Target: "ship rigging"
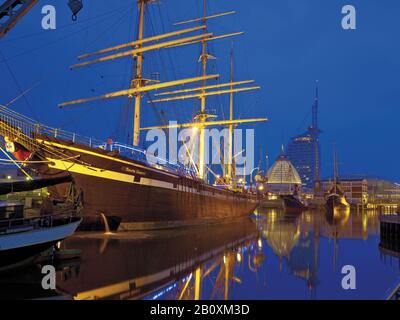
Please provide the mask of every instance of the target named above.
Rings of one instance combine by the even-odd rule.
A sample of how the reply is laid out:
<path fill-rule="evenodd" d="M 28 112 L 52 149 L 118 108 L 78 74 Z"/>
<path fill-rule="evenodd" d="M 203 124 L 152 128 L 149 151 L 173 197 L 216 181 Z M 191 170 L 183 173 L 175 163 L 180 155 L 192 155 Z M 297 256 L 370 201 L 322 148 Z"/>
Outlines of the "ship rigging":
<path fill-rule="evenodd" d="M 229 82 L 215 85 L 207 85 L 207 80 L 219 78 L 218 74 L 208 75 L 207 70 L 208 60 L 214 58 L 207 50 L 207 42 L 240 35 L 244 32 L 236 32 L 220 35 L 215 35 L 207 30 L 207 21 L 236 13 L 233 11 L 207 15 L 207 1 L 203 0 L 203 17 L 178 22 L 174 25 L 185 25 L 200 22 L 201 25 L 150 37 L 144 39 L 144 18 L 146 5 L 154 1 L 144 0 L 138 0 L 139 14 L 138 33 L 136 41 L 122 44 L 79 56 L 79 61 L 91 57 L 96 57 L 92 60 L 81 62 L 71 66 L 71 69 L 83 67 L 128 56 L 133 56 L 135 60 L 134 75 L 129 89 L 108 93 L 95 97 L 79 99 L 62 103 L 58 106 L 63 108 L 68 106 L 91 102 L 101 99 L 108 99 L 121 96 L 127 96 L 134 99 L 133 140 L 133 146 L 139 146 L 140 132 L 155 129 L 191 128 L 195 128 L 199 136 L 197 172 L 200 179 L 204 179 L 206 174 L 205 165 L 205 127 L 229 126 L 229 152 L 227 156 L 228 170 L 227 176 L 232 181 L 232 144 L 233 127 L 238 124 L 260 122 L 266 122 L 268 118 L 238 119 L 233 119 L 233 93 L 260 90 L 259 86 L 242 87 L 238 86 L 254 82 L 253 80 L 233 81 L 233 62 L 231 62 L 231 78 Z M 201 65 L 201 76 L 153 84 L 154 80 L 143 78 L 144 53 L 155 50 L 172 48 L 197 43 L 201 43 L 201 54 L 199 58 Z M 156 93 L 155 96 L 169 96 L 165 98 L 151 99 L 148 103 L 157 103 L 191 99 L 198 99 L 200 103 L 200 110 L 191 123 L 145 127 L 141 127 L 142 94 L 180 85 L 195 83 L 200 81 L 202 86 L 192 88 Z M 209 121 L 217 116 L 206 112 L 206 98 L 210 96 L 222 95 L 230 93 L 230 113 L 229 120 L 219 120 Z M 201 30 L 201 34 L 171 40 L 170 38 L 191 33 Z M 163 42 L 153 43 L 159 40 L 167 40 Z M 120 52 L 120 50 L 128 48 L 128 50 Z M 100 56 L 109 53 L 111 55 Z"/>
<path fill-rule="evenodd" d="M 249 215 L 258 205 L 260 200 L 258 196 L 236 188 L 232 167 L 232 132 L 234 127 L 240 124 L 266 122 L 267 118 L 233 119 L 233 93 L 256 91 L 260 86 L 248 86 L 253 80 L 233 81 L 233 58 L 231 54 L 231 74 L 229 82 L 210 84 L 208 80 L 220 78 L 218 73 L 208 74 L 208 61 L 214 57 L 209 53 L 207 45 L 210 41 L 228 38 L 243 34 L 239 32 L 216 35 L 208 29 L 208 21 L 233 14 L 233 11 L 208 15 L 206 8 L 207 0 L 203 0 L 203 17 L 177 22 L 177 26 L 188 25 L 187 28 L 145 37 L 145 9 L 154 1 L 138 0 L 138 23 L 136 40 L 78 56 L 79 62 L 70 68 L 74 69 L 126 57 L 134 57 L 133 77 L 128 88 L 87 98 L 83 98 L 61 103 L 58 107 L 65 108 L 73 105 L 120 97 L 126 97 L 134 101 L 133 134 L 132 145 L 125 145 L 109 141 L 104 143 L 43 125 L 6 108 L 0 108 L 0 134 L 20 151 L 13 155 L 23 164 L 33 169 L 42 177 L 71 175 L 83 195 L 83 226 L 102 225 L 104 216 L 111 228 L 138 229 L 162 228 L 206 223 Z M 194 170 L 181 164 L 159 163 L 157 157 L 140 148 L 140 132 L 155 129 L 168 129 L 173 128 L 191 128 L 198 136 L 198 156 L 189 154 Z M 145 54 L 195 44 L 201 44 L 201 54 L 199 60 L 201 67 L 201 75 L 162 82 L 144 77 Z M 143 95 L 154 94 L 147 103 L 168 103 L 172 101 L 198 100 L 201 107 L 191 122 L 145 127 L 141 126 L 142 119 Z M 229 153 L 224 155 L 228 167 L 227 172 L 229 183 L 222 188 L 208 183 L 206 171 L 213 171 L 206 166 L 205 151 L 205 130 L 211 127 L 229 127 Z M 229 120 L 219 120 L 207 110 L 207 97 L 230 94 L 230 107 Z M 56 186 L 51 192 L 62 198 L 67 190 L 61 186 Z M 198 87 L 181 87 L 200 82 Z"/>

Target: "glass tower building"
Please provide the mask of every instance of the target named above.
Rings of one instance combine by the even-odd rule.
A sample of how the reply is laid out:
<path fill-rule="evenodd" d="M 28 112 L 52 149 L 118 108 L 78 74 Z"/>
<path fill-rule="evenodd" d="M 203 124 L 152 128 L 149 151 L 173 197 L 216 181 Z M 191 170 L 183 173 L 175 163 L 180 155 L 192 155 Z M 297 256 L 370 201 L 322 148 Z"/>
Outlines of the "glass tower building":
<path fill-rule="evenodd" d="M 312 109 L 312 123 L 305 133 L 291 138 L 287 148 L 287 156 L 299 174 L 305 191 L 309 191 L 313 190 L 318 191 L 320 182 L 320 147 L 319 136 L 321 132 L 318 126 L 318 85 L 316 88 L 316 93 Z"/>

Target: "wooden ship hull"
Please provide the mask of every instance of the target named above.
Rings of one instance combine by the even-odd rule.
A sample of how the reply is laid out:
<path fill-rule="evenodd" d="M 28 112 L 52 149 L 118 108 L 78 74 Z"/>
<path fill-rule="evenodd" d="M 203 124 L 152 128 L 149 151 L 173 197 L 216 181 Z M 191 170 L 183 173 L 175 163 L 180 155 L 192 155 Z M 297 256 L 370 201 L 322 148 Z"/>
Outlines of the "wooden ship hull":
<path fill-rule="evenodd" d="M 341 225 L 345 225 L 345 224 L 349 218 L 350 214 L 350 206 L 346 199 L 344 195 L 334 194 L 330 194 L 326 200 L 326 216 L 328 223 L 336 225 L 340 224 Z"/>
<path fill-rule="evenodd" d="M 328 196 L 326 202 L 326 208 L 329 210 L 334 210 L 335 208 L 340 209 L 346 209 L 350 208 L 350 206 L 346 199 L 344 195 L 334 194 L 332 194 Z"/>
<path fill-rule="evenodd" d="M 119 155 L 116 151 L 108 151 L 66 141 L 60 139 L 41 136 L 40 139 L 51 148 L 63 153 L 68 160 L 58 160 L 46 150 L 45 157 L 51 163 L 39 165 L 37 169 L 41 176 L 45 177 L 57 175 L 71 175 L 75 184 L 75 189 L 82 192 L 83 207 L 82 212 L 84 220 L 80 229 L 92 230 L 104 228 L 102 214 L 107 218 L 110 229 L 117 229 L 121 222 L 121 230 L 156 229 L 208 223 L 248 215 L 252 213 L 259 204 L 258 196 L 215 187 L 202 181 L 162 170 Z M 68 184 L 63 184 L 48 188 L 50 193 L 61 198 L 65 197 L 68 192 Z"/>
<path fill-rule="evenodd" d="M 327 214 L 335 219 L 340 216 L 347 217 L 349 213 L 350 209 L 350 205 L 346 199 L 345 194 L 340 186 L 338 171 L 337 158 L 336 150 L 334 150 L 334 170 L 333 174 L 334 178 L 333 184 L 331 189 L 326 196 L 326 205 L 325 203 Z"/>
<path fill-rule="evenodd" d="M 306 210 L 307 208 L 307 206 L 301 201 L 296 197 L 292 195 L 281 195 L 281 200 L 282 200 L 285 211 L 292 212 L 299 212 L 299 213 Z"/>
<path fill-rule="evenodd" d="M 277 209 L 284 210 L 287 212 L 300 213 L 308 208 L 303 202 L 296 197 L 288 194 L 289 195 L 282 195 L 276 196 L 276 199 L 272 200 L 271 200 L 264 198 L 261 203 L 260 206 L 261 209 Z"/>

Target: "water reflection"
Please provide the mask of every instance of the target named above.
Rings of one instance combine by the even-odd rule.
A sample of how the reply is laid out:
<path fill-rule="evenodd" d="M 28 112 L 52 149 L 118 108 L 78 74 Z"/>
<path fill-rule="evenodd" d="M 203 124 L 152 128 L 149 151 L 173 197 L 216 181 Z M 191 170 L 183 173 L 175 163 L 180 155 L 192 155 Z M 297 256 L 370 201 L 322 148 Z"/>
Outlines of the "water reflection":
<path fill-rule="evenodd" d="M 383 299 L 386 291 L 395 285 L 400 276 L 400 265 L 391 260 L 400 258 L 398 254 L 387 257 L 388 253 L 380 247 L 378 213 L 373 211 L 357 212 L 337 212 L 330 215 L 324 212 L 309 211 L 298 214 L 290 214 L 274 209 L 259 211 L 253 219 L 246 219 L 223 224 L 176 230 L 151 232 L 125 232 L 109 234 L 97 233 L 79 233 L 62 244 L 64 249 L 80 249 L 82 253 L 79 261 L 65 261 L 57 266 L 57 289 L 52 295 L 76 299 L 272 299 Z M 355 265 L 357 272 L 357 290 L 342 290 L 341 285 L 342 276 L 341 267 L 347 264 Z M 31 292 L 30 297 L 41 297 L 45 296 L 37 284 L 40 280 L 38 267 L 35 276 L 29 279 L 29 283 L 36 283 L 37 293 Z M 11 286 L 3 286 L 5 278 L 0 277 L 0 295 L 16 296 Z M 25 272 L 24 276 L 9 278 L 7 283 L 23 283 L 29 273 Z"/>
<path fill-rule="evenodd" d="M 263 235 L 266 239 L 269 246 L 279 259 L 279 271 L 281 274 L 283 267 L 283 261 L 287 264 L 290 273 L 294 276 L 305 281 L 308 288 L 311 289 L 311 298 L 315 297 L 314 289 L 318 283 L 317 275 L 318 265 L 318 255 L 319 233 L 317 229 L 312 234 L 313 228 L 309 228 L 317 221 L 314 215 L 300 214 L 292 214 L 281 211 L 274 210 L 271 212 L 266 212 L 267 218 L 257 222 L 263 231 Z M 268 214 L 272 215 L 268 218 Z"/>
<path fill-rule="evenodd" d="M 294 247 L 298 244 L 301 232 L 299 220 L 299 215 L 284 214 L 276 210 L 272 209 L 270 218 L 261 221 L 258 224 L 262 231 L 263 236 L 266 238 L 268 244 L 273 250 L 280 260 L 280 270 L 282 270 L 282 259 L 284 258 L 288 259 Z"/>
<path fill-rule="evenodd" d="M 71 295 L 76 299 L 132 299 L 145 298 L 150 295 L 154 298 L 167 297 L 175 299 L 229 298 L 229 287 L 232 282 L 241 283 L 241 279 L 235 275 L 235 266 L 243 263 L 243 254 L 252 248 L 251 244 L 256 242 L 258 233 L 256 226 L 248 219 L 236 222 L 211 226 L 169 231 L 163 231 L 148 233 L 123 233 L 105 237 L 100 234 L 83 234 L 68 240 L 63 244 L 65 248 L 82 248 L 82 263 L 78 270 L 72 270 L 66 269 L 59 273 L 57 280 L 58 290 Z M 203 294 L 202 283 L 217 272 L 214 282 L 214 287 L 211 293 Z M 257 266 L 257 261 L 252 265 Z"/>

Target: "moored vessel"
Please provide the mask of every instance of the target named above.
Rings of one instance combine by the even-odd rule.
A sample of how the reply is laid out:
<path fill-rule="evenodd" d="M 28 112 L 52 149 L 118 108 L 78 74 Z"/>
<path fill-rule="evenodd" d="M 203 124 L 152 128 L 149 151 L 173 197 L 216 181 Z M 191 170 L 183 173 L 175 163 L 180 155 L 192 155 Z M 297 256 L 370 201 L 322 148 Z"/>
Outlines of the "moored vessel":
<path fill-rule="evenodd" d="M 336 151 L 334 151 L 334 174 L 332 187 L 329 191 L 326 196 L 326 208 L 327 212 L 332 214 L 331 215 L 334 217 L 341 214 L 343 212 L 346 214 L 350 209 L 350 205 L 346 199 L 345 194 L 340 185 L 340 179 L 339 181 L 338 171 L 337 158 Z"/>
<path fill-rule="evenodd" d="M 280 195 L 281 199 L 282 199 L 285 211 L 292 212 L 301 212 L 306 210 L 307 208 L 306 204 L 296 195 Z"/>
<path fill-rule="evenodd" d="M 51 212 L 48 212 L 50 206 L 44 202 L 38 211 L 36 216 L 29 218 L 24 214 L 24 205 L 11 202 L 3 201 L 1 204 L 1 210 L 3 214 L 0 218 L 0 272 L 8 272 L 25 267 L 34 261 L 35 258 L 42 252 L 50 248 L 58 242 L 63 240 L 74 233 L 82 220 L 77 214 L 78 210 L 75 203 L 65 203 L 59 202 L 53 206 Z M 55 178 L 42 181 L 24 181 L 17 184 L 17 190 L 32 190 L 37 188 L 37 186 L 46 186 L 62 182 L 66 183 L 66 179 Z M 0 183 L 0 189 L 4 195 L 6 190 L 9 190 L 14 183 Z"/>
<path fill-rule="evenodd" d="M 272 167 L 268 170 L 265 178 L 267 193 L 262 202 L 262 207 L 271 208 L 281 208 L 288 212 L 299 213 L 307 209 L 307 206 L 301 196 L 301 191 L 302 181 L 296 169 L 285 154 L 284 148 L 282 144 L 281 153 Z"/>
<path fill-rule="evenodd" d="M 117 229 L 121 225 L 121 229 L 155 229 L 208 223 L 250 214 L 259 205 L 260 197 L 237 187 L 232 167 L 232 129 L 241 123 L 266 122 L 266 118 L 246 119 L 233 119 L 233 93 L 256 90 L 260 87 L 242 87 L 253 80 L 233 81 L 232 76 L 229 82 L 210 85 L 206 82 L 220 76 L 207 74 L 207 61 L 212 58 L 207 49 L 207 42 L 238 35 L 242 32 L 219 35 L 215 35 L 207 30 L 207 20 L 232 14 L 233 12 L 210 15 L 206 14 L 206 1 L 204 1 L 204 12 L 202 17 L 178 23 L 181 25 L 197 23 L 200 25 L 162 34 L 145 37 L 145 10 L 151 1 L 139 0 L 137 37 L 134 41 L 80 56 L 79 60 L 86 60 L 71 67 L 76 68 L 125 57 L 134 57 L 134 76 L 128 89 L 109 93 L 96 97 L 71 101 L 60 104 L 63 108 L 71 105 L 124 96 L 134 102 L 133 137 L 133 145 L 128 145 L 111 141 L 103 142 L 61 130 L 45 126 L 7 108 L 0 108 L 0 134 L 5 137 L 8 151 L 13 154 L 19 164 L 33 168 L 41 177 L 60 176 L 72 176 L 78 191 L 82 192 L 83 206 L 82 214 L 84 218 L 83 229 L 96 229 L 103 224 L 102 215 L 106 217 L 111 229 Z M 144 77 L 144 54 L 151 51 L 195 44 L 201 44 L 201 55 L 199 60 L 202 71 L 200 76 L 164 82 Z M 156 129 L 172 129 L 192 128 L 199 136 L 197 163 L 193 161 L 193 155 L 189 155 L 191 161 L 186 165 L 167 161 L 147 152 L 139 146 L 140 131 Z M 151 98 L 148 102 L 155 103 L 191 99 L 198 99 L 200 103 L 200 111 L 195 115 L 193 122 L 142 128 L 140 110 L 144 94 L 149 94 L 157 90 L 156 96 L 167 96 L 167 98 Z M 230 136 L 227 158 L 229 183 L 222 187 L 208 183 L 205 155 L 205 129 L 214 127 L 229 128 Z M 206 97 L 230 93 L 230 120 L 216 121 L 216 114 L 209 114 L 206 108 Z M 58 185 L 51 188 L 51 193 L 63 198 L 69 189 L 64 185 Z M 201 87 L 181 89 L 183 85 L 201 82 Z M 179 90 L 158 92 L 161 90 L 178 86 Z"/>

